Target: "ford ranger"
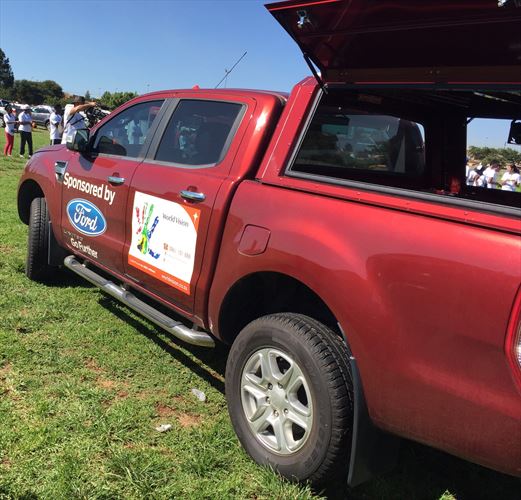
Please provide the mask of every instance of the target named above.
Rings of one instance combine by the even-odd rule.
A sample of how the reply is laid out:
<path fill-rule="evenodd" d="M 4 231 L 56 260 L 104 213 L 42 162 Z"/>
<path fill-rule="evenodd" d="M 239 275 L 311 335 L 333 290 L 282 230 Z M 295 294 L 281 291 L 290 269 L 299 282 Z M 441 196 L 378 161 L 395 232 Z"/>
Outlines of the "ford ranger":
<path fill-rule="evenodd" d="M 412 439 L 512 475 L 521 474 L 521 195 L 515 175 L 510 185 L 497 166 L 490 166 L 495 185 L 466 183 L 473 125 L 485 122 L 487 137 L 497 124 L 511 152 L 521 143 L 521 9 L 517 1 L 478 0 L 464 1 L 291 0 L 266 6 L 300 47 L 314 75 L 297 84 L 290 93 L 231 89 L 186 89 L 154 92 L 130 100 L 90 130 L 75 131 L 64 144 L 41 149 L 27 163 L 18 187 L 18 215 L 29 227 L 26 273 L 31 280 L 46 281 L 58 266 L 65 266 L 184 341 L 211 348 L 217 340 L 231 345 L 226 371 L 226 395 L 230 417 L 240 442 L 257 463 L 271 466 L 288 478 L 322 483 L 344 473 L 352 486 L 392 465 L 400 437 Z"/>

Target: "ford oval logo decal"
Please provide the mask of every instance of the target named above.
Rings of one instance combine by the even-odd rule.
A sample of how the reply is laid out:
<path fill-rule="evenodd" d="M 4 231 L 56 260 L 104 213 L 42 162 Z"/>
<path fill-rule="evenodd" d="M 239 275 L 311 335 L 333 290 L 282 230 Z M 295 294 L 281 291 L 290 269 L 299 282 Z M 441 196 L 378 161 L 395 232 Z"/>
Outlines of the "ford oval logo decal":
<path fill-rule="evenodd" d="M 66 209 L 68 218 L 73 227 L 79 232 L 88 236 L 98 236 L 104 233 L 107 227 L 106 221 L 102 213 L 94 204 L 87 200 L 81 199 L 74 199 L 68 202 Z"/>

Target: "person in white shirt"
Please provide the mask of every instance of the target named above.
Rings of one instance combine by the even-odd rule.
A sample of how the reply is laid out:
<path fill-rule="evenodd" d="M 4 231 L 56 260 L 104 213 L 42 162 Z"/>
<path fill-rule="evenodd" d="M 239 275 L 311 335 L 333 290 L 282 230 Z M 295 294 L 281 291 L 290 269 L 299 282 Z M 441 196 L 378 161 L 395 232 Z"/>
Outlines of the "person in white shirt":
<path fill-rule="evenodd" d="M 507 172 L 504 173 L 499 184 L 503 187 L 500 188 L 505 191 L 510 191 L 515 193 L 517 186 L 521 185 L 521 176 L 517 167 L 514 163 L 507 165 Z"/>
<path fill-rule="evenodd" d="M 16 114 L 11 105 L 5 105 L 5 114 L 3 118 L 5 125 L 5 133 L 6 143 L 3 152 L 5 156 L 12 156 L 12 151 L 14 143 L 15 126 L 17 119 Z"/>
<path fill-rule="evenodd" d="M 487 168 L 483 173 L 484 181 L 482 186 L 491 189 L 496 189 L 498 185 L 496 178 L 501 166 L 498 160 L 492 160 Z"/>
<path fill-rule="evenodd" d="M 76 96 L 72 104 L 66 104 L 63 117 L 63 127 L 64 127 L 62 139 L 61 143 L 65 144 L 68 136 L 72 135 L 75 130 L 85 129 L 87 128 L 83 116 L 80 112 L 96 106 L 96 102 L 91 102 L 85 103 L 84 97 L 80 96 Z"/>
<path fill-rule="evenodd" d="M 61 143 L 63 129 L 62 124 L 62 110 L 61 105 L 57 104 L 52 112 L 49 119 L 50 129 L 50 145 L 55 145 Z"/>
<path fill-rule="evenodd" d="M 19 114 L 18 119 L 19 125 L 18 130 L 20 133 L 21 140 L 20 145 L 20 157 L 23 157 L 25 153 L 25 145 L 27 144 L 28 148 L 29 158 L 33 155 L 32 130 L 32 122 L 31 109 L 27 104 L 22 107 L 22 112 Z"/>

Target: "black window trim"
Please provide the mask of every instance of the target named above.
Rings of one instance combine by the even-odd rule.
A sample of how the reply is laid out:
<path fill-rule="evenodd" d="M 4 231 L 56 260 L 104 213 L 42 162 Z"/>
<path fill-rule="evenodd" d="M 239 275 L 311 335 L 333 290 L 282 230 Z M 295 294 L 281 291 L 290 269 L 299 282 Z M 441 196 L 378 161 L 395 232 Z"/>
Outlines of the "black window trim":
<path fill-rule="evenodd" d="M 146 162 L 150 164 L 181 169 L 192 170 L 212 168 L 220 164 L 226 158 L 230 146 L 233 141 L 246 113 L 248 106 L 246 102 L 230 100 L 203 98 L 194 97 L 172 98 L 167 111 L 162 120 L 161 126 L 156 129 L 153 140 L 145 158 Z M 222 103 L 237 104 L 241 106 L 228 135 L 228 137 L 224 145 L 220 156 L 218 162 L 199 165 L 192 165 L 155 159 L 161 141 L 173 115 L 179 105 L 183 101 L 202 101 Z"/>
<path fill-rule="evenodd" d="M 503 215 L 517 218 L 521 218 L 521 208 L 482 201 L 455 197 L 445 194 L 438 194 L 366 182 L 341 179 L 295 171 L 291 170 L 311 122 L 324 95 L 324 90 L 320 89 L 317 94 L 290 154 L 286 166 L 281 172 L 281 176 L 296 178 L 326 184 L 342 186 L 399 197 L 406 197 L 410 199 L 430 202 L 488 213 L 495 215 Z M 353 85 L 338 85 L 330 88 L 340 89 L 359 90 L 363 87 Z M 378 85 L 381 89 L 384 85 Z"/>

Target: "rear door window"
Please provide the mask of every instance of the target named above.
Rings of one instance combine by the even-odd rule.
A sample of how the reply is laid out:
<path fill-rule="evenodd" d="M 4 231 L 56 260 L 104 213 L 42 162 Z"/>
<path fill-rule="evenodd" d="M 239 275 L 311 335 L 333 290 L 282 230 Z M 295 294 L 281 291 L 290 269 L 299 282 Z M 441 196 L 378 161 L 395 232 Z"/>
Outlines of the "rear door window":
<path fill-rule="evenodd" d="M 299 172 L 340 179 L 363 179 L 367 181 L 377 176 L 380 184 L 398 185 L 405 179 L 414 179 L 423 175 L 425 167 L 425 133 L 423 125 L 403 117 L 385 114 L 363 114 L 352 111 L 339 112 L 338 108 L 323 106 L 315 114 L 296 158 L 291 168 L 292 172 Z"/>

